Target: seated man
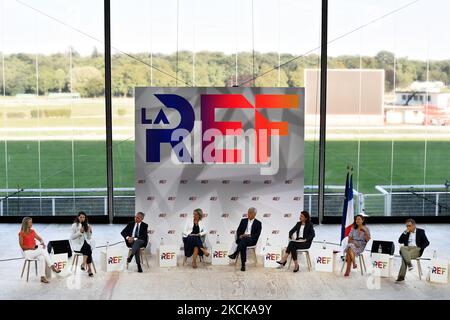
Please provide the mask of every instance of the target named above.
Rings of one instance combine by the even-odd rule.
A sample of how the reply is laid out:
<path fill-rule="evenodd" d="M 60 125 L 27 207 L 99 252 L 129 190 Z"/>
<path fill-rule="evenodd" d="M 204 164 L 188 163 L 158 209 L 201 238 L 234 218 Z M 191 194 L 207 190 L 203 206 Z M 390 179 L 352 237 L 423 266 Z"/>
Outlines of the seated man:
<path fill-rule="evenodd" d="M 405 245 L 400 248 L 400 254 L 402 258 L 402 264 L 398 275 L 397 282 L 404 281 L 407 269 L 411 271 L 413 267 L 411 260 L 421 257 L 425 249 L 429 244 L 429 242 L 423 229 L 416 228 L 416 222 L 412 219 L 408 219 L 406 222 L 406 229 L 401 235 L 399 239 L 399 243 Z"/>
<path fill-rule="evenodd" d="M 248 219 L 242 219 L 239 226 L 237 230 L 237 235 L 236 240 L 237 248 L 235 252 L 228 257 L 231 259 L 236 259 L 237 255 L 240 254 L 241 260 L 241 271 L 245 271 L 246 255 L 247 251 L 247 247 L 256 245 L 262 230 L 262 226 L 261 222 L 255 219 L 257 211 L 255 208 L 249 208 L 248 211 Z"/>
<path fill-rule="evenodd" d="M 148 243 L 148 225 L 143 221 L 145 214 L 139 211 L 135 216 L 135 221 L 131 222 L 122 230 L 121 234 L 125 240 L 127 247 L 131 248 L 131 255 L 127 258 L 127 263 L 130 263 L 134 255 L 135 256 L 135 260 L 138 268 L 138 272 L 142 274 L 142 270 L 140 260 L 140 249 L 146 247 Z"/>

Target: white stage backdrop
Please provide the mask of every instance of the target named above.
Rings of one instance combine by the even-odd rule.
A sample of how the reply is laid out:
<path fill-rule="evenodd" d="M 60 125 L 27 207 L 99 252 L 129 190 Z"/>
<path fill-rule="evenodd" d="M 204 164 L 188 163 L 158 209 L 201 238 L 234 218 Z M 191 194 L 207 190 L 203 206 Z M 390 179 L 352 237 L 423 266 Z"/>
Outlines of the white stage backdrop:
<path fill-rule="evenodd" d="M 221 243 L 232 243 L 240 220 L 245 216 L 249 207 L 257 207 L 257 217 L 263 224 L 262 232 L 258 245 L 259 250 L 269 241 L 270 245 L 286 244 L 288 231 L 295 225 L 303 208 L 304 170 L 304 88 L 136 88 L 136 210 L 146 213 L 145 221 L 149 224 L 151 249 L 158 249 L 162 237 L 165 244 L 182 245 L 182 231 L 187 220 L 192 218 L 193 209 L 200 208 L 205 212 L 204 222 L 208 230 L 207 244 L 216 243 L 218 235 Z"/>

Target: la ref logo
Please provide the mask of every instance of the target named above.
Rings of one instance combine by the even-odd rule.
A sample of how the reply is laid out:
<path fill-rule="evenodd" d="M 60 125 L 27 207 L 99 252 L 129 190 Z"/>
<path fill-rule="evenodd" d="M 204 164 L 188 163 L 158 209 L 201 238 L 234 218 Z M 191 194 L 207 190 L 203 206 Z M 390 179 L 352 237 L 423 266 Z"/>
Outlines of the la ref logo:
<path fill-rule="evenodd" d="M 218 259 L 222 258 L 226 258 L 228 255 L 228 251 L 226 250 L 215 250 L 213 253 L 213 258 L 218 258 Z"/>
<path fill-rule="evenodd" d="M 280 254 L 274 253 L 267 253 L 265 256 L 265 260 L 268 261 L 276 261 L 280 260 L 281 256 Z"/>
<path fill-rule="evenodd" d="M 120 264 L 122 261 L 123 257 L 121 256 L 110 256 L 108 259 L 108 264 Z"/>
<path fill-rule="evenodd" d="M 146 163 L 161 163 L 161 146 L 165 144 L 172 148 L 172 161 L 178 164 L 224 164 L 271 165 L 267 167 L 260 167 L 261 175 L 273 175 L 277 173 L 279 168 L 279 137 L 286 137 L 289 133 L 288 123 L 284 121 L 278 122 L 272 122 L 262 114 L 264 109 L 289 109 L 294 110 L 300 108 L 300 95 L 284 94 L 255 94 L 253 104 L 242 94 L 201 94 L 198 98 L 200 109 L 200 118 L 196 119 L 194 107 L 185 97 L 177 94 L 154 94 L 154 96 L 163 106 L 157 113 L 145 106 L 139 106 L 140 112 L 140 124 L 146 127 Z M 252 126 L 244 131 L 244 124 L 248 120 L 244 118 L 239 121 L 219 121 L 215 114 L 224 109 L 242 109 L 251 115 L 251 122 Z M 230 147 L 228 143 L 225 148 L 225 141 L 230 141 L 229 137 L 237 137 L 237 142 Z M 178 114 L 174 117 L 168 117 L 167 114 Z M 244 143 L 248 137 L 252 143 Z M 193 102 L 198 97 L 190 97 Z M 173 123 L 168 119 L 178 119 Z"/>
<path fill-rule="evenodd" d="M 58 261 L 60 262 L 55 262 L 53 265 L 56 270 L 63 270 L 66 266 L 67 262 L 65 261 Z"/>
<path fill-rule="evenodd" d="M 381 269 L 383 270 L 387 268 L 388 264 L 386 261 L 382 261 L 374 260 L 372 262 L 373 267 L 377 269 Z"/>
<path fill-rule="evenodd" d="M 333 260 L 329 257 L 325 257 L 319 256 L 318 258 L 317 256 L 316 262 L 317 264 L 326 265 L 330 264 L 332 261 Z"/>
<path fill-rule="evenodd" d="M 161 260 L 170 260 L 175 259 L 176 255 L 176 253 L 174 252 L 162 252 L 161 255 Z"/>
<path fill-rule="evenodd" d="M 431 268 L 431 272 L 432 274 L 441 275 L 446 275 L 448 271 L 446 267 L 434 266 Z"/>

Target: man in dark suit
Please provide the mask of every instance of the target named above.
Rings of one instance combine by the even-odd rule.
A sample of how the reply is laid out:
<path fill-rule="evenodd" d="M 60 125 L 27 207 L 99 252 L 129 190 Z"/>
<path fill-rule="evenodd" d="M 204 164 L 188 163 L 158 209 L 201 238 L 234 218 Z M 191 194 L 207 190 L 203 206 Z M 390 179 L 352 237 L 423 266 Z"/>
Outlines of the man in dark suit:
<path fill-rule="evenodd" d="M 402 258 L 402 265 L 398 275 L 397 282 L 404 281 L 407 269 L 407 267 L 409 271 L 413 270 L 413 266 L 411 260 L 421 257 L 425 249 L 429 244 L 427 237 L 424 230 L 416 227 L 416 222 L 412 219 L 408 219 L 406 222 L 406 229 L 401 235 L 398 241 L 399 243 L 405 245 L 400 248 L 400 254 Z"/>
<path fill-rule="evenodd" d="M 131 262 L 134 255 L 138 269 L 138 273 L 142 273 L 142 270 L 140 260 L 140 249 L 146 247 L 148 243 L 148 225 L 143 221 L 145 214 L 139 211 L 135 216 L 134 221 L 129 223 L 122 231 L 121 234 L 125 240 L 127 247 L 131 248 L 131 255 L 127 258 L 127 263 Z"/>
<path fill-rule="evenodd" d="M 255 219 L 257 211 L 255 208 L 249 208 L 248 211 L 248 218 L 242 219 L 236 233 L 237 235 L 236 240 L 237 248 L 235 252 L 228 257 L 231 259 L 235 259 L 239 253 L 241 257 L 241 271 L 245 271 L 246 256 L 247 252 L 247 247 L 256 245 L 262 230 L 262 226 L 261 222 Z"/>

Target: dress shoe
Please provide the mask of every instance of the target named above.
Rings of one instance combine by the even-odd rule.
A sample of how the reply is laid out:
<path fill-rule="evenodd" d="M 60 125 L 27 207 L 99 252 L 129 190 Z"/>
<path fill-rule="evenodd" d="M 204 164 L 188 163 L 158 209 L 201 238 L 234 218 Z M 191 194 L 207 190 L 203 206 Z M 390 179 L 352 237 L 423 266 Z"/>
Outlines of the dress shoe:
<path fill-rule="evenodd" d="M 131 256 L 127 258 L 127 263 L 129 264 L 132 260 L 133 256 Z"/>
<path fill-rule="evenodd" d="M 284 267 L 286 265 L 287 261 L 286 260 L 283 264 L 281 261 L 276 261 L 277 265 L 278 263 L 279 265 Z"/>
<path fill-rule="evenodd" d="M 236 254 L 235 253 L 227 256 L 229 257 L 229 258 L 233 260 L 236 259 Z"/>
<path fill-rule="evenodd" d="M 396 281 L 396 283 L 400 283 L 404 281 L 405 279 L 402 277 L 398 277 Z"/>
<path fill-rule="evenodd" d="M 241 271 L 245 272 L 246 270 L 246 269 L 245 265 L 241 267 Z"/>
<path fill-rule="evenodd" d="M 138 269 L 138 273 L 142 273 L 143 272 L 142 268 L 140 264 L 137 265 Z"/>
<path fill-rule="evenodd" d="M 299 266 L 295 267 L 297 268 L 294 268 L 293 272 L 296 273 L 299 271 Z"/>

